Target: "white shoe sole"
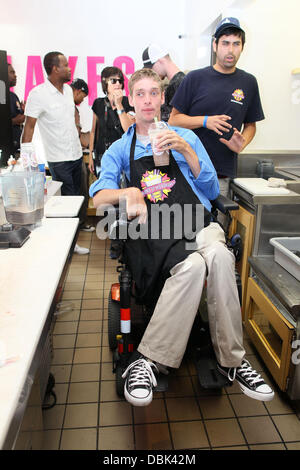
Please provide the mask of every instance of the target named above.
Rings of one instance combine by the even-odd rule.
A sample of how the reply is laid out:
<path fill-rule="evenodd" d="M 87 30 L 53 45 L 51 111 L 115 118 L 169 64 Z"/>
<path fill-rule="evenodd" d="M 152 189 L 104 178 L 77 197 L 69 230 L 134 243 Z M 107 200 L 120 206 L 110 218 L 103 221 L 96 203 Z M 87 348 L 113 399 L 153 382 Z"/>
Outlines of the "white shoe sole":
<path fill-rule="evenodd" d="M 274 397 L 274 391 L 270 392 L 269 394 L 265 394 L 253 391 L 244 386 L 237 380 L 239 386 L 243 393 L 249 397 L 260 401 L 271 401 Z"/>
<path fill-rule="evenodd" d="M 147 406 L 151 403 L 153 398 L 153 394 L 150 394 L 148 397 L 144 398 L 136 398 L 129 394 L 125 386 L 124 387 L 124 394 L 125 398 L 130 404 L 134 406 L 138 406 L 142 407 L 143 406 Z"/>
<path fill-rule="evenodd" d="M 273 391 L 268 394 L 264 394 L 257 392 L 251 390 L 244 386 L 236 379 L 235 379 L 237 382 L 240 388 L 244 394 L 253 399 L 255 399 L 261 401 L 271 401 L 274 397 L 274 391 Z M 218 371 L 224 376 L 227 377 L 227 374 L 222 370 L 218 367 L 217 366 Z"/>
<path fill-rule="evenodd" d="M 80 255 L 86 255 L 90 253 L 90 250 L 86 248 L 82 247 L 76 248 L 75 246 L 74 251 L 74 253 Z"/>

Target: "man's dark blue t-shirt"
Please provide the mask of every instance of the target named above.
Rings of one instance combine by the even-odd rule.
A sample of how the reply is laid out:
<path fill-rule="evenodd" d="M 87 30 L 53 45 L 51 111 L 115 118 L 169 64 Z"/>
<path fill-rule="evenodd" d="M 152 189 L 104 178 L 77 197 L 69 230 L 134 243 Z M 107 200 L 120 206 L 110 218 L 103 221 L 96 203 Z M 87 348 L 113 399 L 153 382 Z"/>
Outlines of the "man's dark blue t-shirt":
<path fill-rule="evenodd" d="M 208 116 L 225 114 L 231 117 L 230 124 L 240 131 L 242 127 L 243 123 L 251 123 L 265 119 L 260 99 L 258 85 L 254 76 L 240 69 L 236 69 L 235 72 L 228 74 L 218 72 L 210 66 L 205 68 L 190 72 L 184 79 L 177 90 L 171 104 L 175 108 L 181 113 L 191 116 Z M 237 170 L 237 154 L 228 149 L 224 144 L 219 141 L 220 136 L 213 131 L 202 127 L 194 130 L 206 149 L 219 175 L 235 177 Z M 231 132 L 222 136 L 227 139 L 233 134 Z"/>

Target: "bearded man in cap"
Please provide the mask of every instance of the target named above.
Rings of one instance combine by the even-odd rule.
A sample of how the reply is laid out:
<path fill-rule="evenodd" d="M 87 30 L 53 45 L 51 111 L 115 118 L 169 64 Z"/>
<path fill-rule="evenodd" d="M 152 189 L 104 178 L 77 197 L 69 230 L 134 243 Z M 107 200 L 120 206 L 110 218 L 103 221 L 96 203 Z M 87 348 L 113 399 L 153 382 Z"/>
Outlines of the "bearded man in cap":
<path fill-rule="evenodd" d="M 227 196 L 229 187 L 230 179 L 235 177 L 237 173 L 237 156 L 252 140 L 256 132 L 256 122 L 264 119 L 257 81 L 254 76 L 236 67 L 236 65 L 243 50 L 245 42 L 245 33 L 241 27 L 238 18 L 225 18 L 218 24 L 214 36 L 213 47 L 216 57 L 216 61 L 214 65 L 193 71 L 188 74 L 179 87 L 171 103 L 173 107 L 169 122 L 173 126 L 178 126 L 192 129 L 200 139 L 207 151 L 215 167 L 219 180 L 221 194 Z"/>

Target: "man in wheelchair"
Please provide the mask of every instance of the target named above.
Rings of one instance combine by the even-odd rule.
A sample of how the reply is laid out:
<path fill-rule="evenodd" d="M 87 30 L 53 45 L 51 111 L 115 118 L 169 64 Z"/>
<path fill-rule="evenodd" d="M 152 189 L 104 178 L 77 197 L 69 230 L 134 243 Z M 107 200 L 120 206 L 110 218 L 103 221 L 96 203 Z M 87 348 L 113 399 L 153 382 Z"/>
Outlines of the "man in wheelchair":
<path fill-rule="evenodd" d="M 158 135 L 155 144 L 155 154 L 151 149 L 148 131 L 150 124 L 160 118 L 160 108 L 164 101 L 161 79 L 151 68 L 134 72 L 129 81 L 129 101 L 136 111 L 136 124 L 132 125 L 121 139 L 112 144 L 103 157 L 100 178 L 90 187 L 90 194 L 94 199 L 95 207 L 120 204 L 125 199 L 128 220 L 136 218 L 141 227 L 148 225 L 148 233 L 156 235 L 126 240 L 126 257 L 141 298 L 148 302 L 157 299 L 153 314 L 137 349 L 139 354 L 138 358 L 128 366 L 123 375 L 125 379 L 124 396 L 133 406 L 144 406 L 151 403 L 157 374 L 180 366 L 199 305 L 205 280 L 207 281 L 207 303 L 210 333 L 219 371 L 231 381 L 237 380 L 243 393 L 255 399 L 269 402 L 275 394 L 245 358 L 240 305 L 235 275 L 235 258 L 225 243 L 224 232 L 218 223 L 211 222 L 211 201 L 219 195 L 219 188 L 217 175 L 206 151 L 197 136 L 190 130 L 172 127 Z M 196 233 L 193 244 L 185 229 L 180 239 L 175 236 L 175 227 L 165 236 L 163 222 L 157 227 L 153 220 L 153 204 L 161 208 L 163 204 L 170 207 L 178 203 L 184 213 L 187 207 L 191 208 L 191 232 Z M 202 208 L 202 225 L 196 227 L 195 222 L 198 208 Z M 126 175 L 128 187 L 120 189 L 119 183 L 123 171 Z"/>

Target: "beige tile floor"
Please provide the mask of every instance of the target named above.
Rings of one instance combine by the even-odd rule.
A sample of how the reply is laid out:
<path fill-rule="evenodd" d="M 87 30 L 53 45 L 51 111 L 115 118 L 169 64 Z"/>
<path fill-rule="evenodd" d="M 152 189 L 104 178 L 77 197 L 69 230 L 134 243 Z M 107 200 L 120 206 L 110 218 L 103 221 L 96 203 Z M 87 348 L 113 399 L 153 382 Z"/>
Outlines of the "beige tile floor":
<path fill-rule="evenodd" d="M 275 398 L 269 404 L 247 398 L 235 384 L 214 395 L 199 388 L 195 367 L 189 359 L 185 358 L 179 370 L 170 378 L 168 392 L 155 394 L 152 404 L 144 408 L 134 408 L 115 393 L 115 377 L 112 371 L 112 355 L 108 347 L 107 332 L 107 299 L 111 282 L 117 281 L 116 262 L 109 258 L 109 243 L 98 239 L 96 234 L 79 232 L 79 244 L 91 248 L 88 256 L 73 255 L 72 261 L 64 287 L 60 313 L 56 318 L 53 339 L 54 350 L 52 369 L 56 381 L 55 390 L 57 397 L 57 406 L 43 412 L 44 422 L 44 449 L 79 450 L 131 450 L 230 449 L 249 450 L 254 449 L 275 450 L 300 449 L 300 422 L 286 397 L 281 394 L 265 370 L 262 362 L 246 337 L 245 342 L 248 358 L 255 367 L 275 389 Z"/>

